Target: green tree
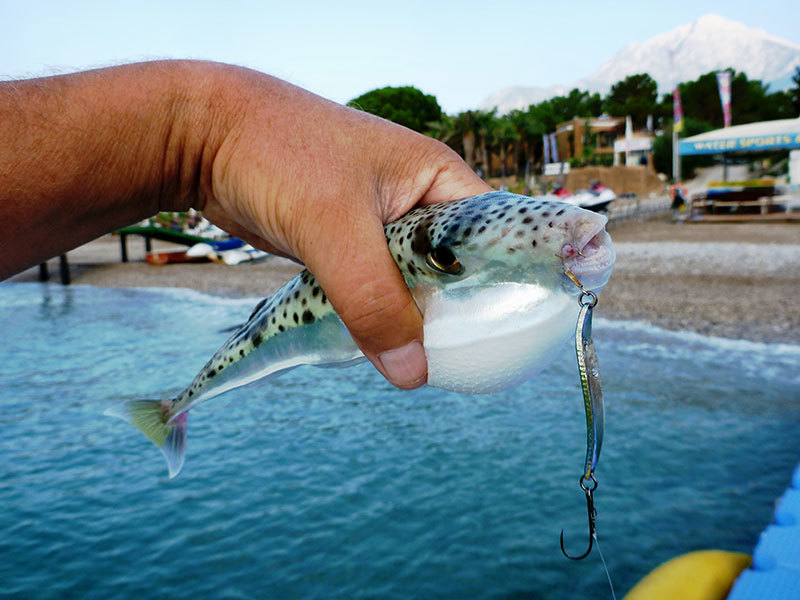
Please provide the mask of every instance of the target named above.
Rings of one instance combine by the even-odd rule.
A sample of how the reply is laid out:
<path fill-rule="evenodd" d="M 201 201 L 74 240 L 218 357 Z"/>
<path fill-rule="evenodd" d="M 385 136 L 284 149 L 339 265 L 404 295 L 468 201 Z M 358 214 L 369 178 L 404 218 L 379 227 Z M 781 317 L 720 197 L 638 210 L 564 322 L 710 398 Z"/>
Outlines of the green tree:
<path fill-rule="evenodd" d="M 452 131 L 449 137 L 451 141 L 449 143 L 455 150 L 461 154 L 467 164 L 474 170 L 475 166 L 476 119 L 476 111 L 464 111 L 453 117 L 450 121 L 452 125 Z"/>
<path fill-rule="evenodd" d="M 585 117 L 596 116 L 600 114 L 602 107 L 602 101 L 599 94 L 593 94 L 574 88 L 565 96 L 557 96 L 547 101 L 552 109 L 553 115 L 558 123 L 569 121 L 577 117 Z"/>
<path fill-rule="evenodd" d="M 498 120 L 495 108 L 490 111 L 474 111 L 476 133 L 478 134 L 479 152 L 481 162 L 484 173 L 484 177 L 488 177 L 490 169 L 490 160 L 489 147 L 494 137 L 494 132 L 498 124 Z"/>
<path fill-rule="evenodd" d="M 658 173 L 672 174 L 672 125 L 665 129 L 664 134 L 655 139 L 653 147 L 653 153 L 654 167 Z M 713 155 L 698 155 L 696 156 L 686 156 L 681 159 L 682 176 L 685 180 L 693 177 L 696 169 L 703 166 L 710 166 L 714 160 Z M 684 118 L 684 130 L 681 136 L 694 136 L 716 128 L 709 123 L 689 117 Z"/>
<path fill-rule="evenodd" d="M 655 115 L 658 107 L 657 96 L 657 84 L 647 73 L 629 76 L 613 85 L 609 93 L 603 101 L 603 110 L 610 115 L 622 117 L 630 115 L 635 128 L 645 128 L 648 115 Z"/>
<path fill-rule="evenodd" d="M 411 85 L 400 87 L 386 87 L 372 90 L 348 102 L 348 106 L 356 108 L 384 118 L 407 127 L 421 133 L 426 133 L 430 130 L 429 123 L 439 121 L 442 116 L 442 110 L 434 96 L 426 94 Z"/>
<path fill-rule="evenodd" d="M 767 88 L 760 80 L 749 80 L 745 74 L 729 69 L 732 73 L 731 88 L 732 124 L 735 125 L 774 119 L 795 117 L 790 94 L 783 92 L 769 93 Z M 684 115 L 706 122 L 717 128 L 724 126 L 723 114 L 718 89 L 716 70 L 700 76 L 696 81 L 682 83 L 679 87 Z"/>
<path fill-rule="evenodd" d="M 491 132 L 491 145 L 492 151 L 498 155 L 501 167 L 501 176 L 505 177 L 506 173 L 505 163 L 509 152 L 515 147 L 520 135 L 509 115 L 505 115 L 497 120 Z"/>

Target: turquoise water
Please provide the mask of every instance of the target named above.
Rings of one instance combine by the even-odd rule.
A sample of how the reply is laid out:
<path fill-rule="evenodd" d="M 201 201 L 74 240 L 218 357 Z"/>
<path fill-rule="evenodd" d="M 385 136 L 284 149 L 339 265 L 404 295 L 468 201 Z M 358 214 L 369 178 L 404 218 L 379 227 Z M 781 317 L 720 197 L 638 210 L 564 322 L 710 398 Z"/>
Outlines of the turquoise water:
<path fill-rule="evenodd" d="M 5 598 L 477 598 L 607 598 L 610 593 L 596 552 L 579 564 L 562 558 L 557 538 L 564 527 L 568 550 L 581 553 L 586 542 L 586 509 L 578 481 L 583 463 L 584 419 L 573 355 L 568 352 L 535 380 L 502 394 L 474 398 L 428 388 L 409 393 L 393 389 L 367 365 L 344 370 L 300 368 L 272 382 L 236 390 L 191 412 L 187 464 L 179 477 L 171 482 L 159 452 L 124 422 L 101 415 L 109 405 L 123 399 L 156 397 L 180 390 L 226 337 L 220 330 L 246 320 L 255 301 L 223 300 L 187 291 L 111 289 L 30 284 L 0 285 L 0 329 L 3 345 L 0 384 L 0 597 Z M 800 456 L 800 347 L 747 343 L 666 332 L 643 325 L 595 319 L 595 335 L 607 398 L 606 439 L 598 470 L 598 535 L 619 595 L 660 562 L 689 550 L 715 547 L 750 552 Z"/>

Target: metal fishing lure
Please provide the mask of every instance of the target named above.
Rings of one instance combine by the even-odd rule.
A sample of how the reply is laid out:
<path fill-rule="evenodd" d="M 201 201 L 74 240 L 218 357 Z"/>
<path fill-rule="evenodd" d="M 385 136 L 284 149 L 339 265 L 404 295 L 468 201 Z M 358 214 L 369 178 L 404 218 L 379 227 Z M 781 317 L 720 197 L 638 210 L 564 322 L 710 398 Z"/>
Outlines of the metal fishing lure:
<path fill-rule="evenodd" d="M 598 485 L 594 473 L 601 451 L 604 429 L 604 410 L 602 386 L 597 356 L 592 337 L 592 311 L 597 303 L 597 295 L 586 288 L 567 270 L 566 275 L 579 287 L 582 293 L 579 299 L 581 309 L 578 317 L 575 336 L 576 357 L 583 395 L 587 428 L 587 450 L 584 469 L 579 483 L 586 496 L 589 526 L 589 544 L 587 550 L 579 556 L 572 556 L 565 550 L 563 529 L 560 538 L 561 552 L 570 560 L 580 560 L 586 558 L 590 553 L 596 540 L 596 521 L 597 513 L 594 507 L 593 494 Z"/>

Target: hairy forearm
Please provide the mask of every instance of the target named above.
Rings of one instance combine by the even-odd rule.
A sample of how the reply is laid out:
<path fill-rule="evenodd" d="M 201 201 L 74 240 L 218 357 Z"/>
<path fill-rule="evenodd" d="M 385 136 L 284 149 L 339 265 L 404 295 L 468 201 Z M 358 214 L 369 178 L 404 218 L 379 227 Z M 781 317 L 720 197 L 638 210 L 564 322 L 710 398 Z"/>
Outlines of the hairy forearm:
<path fill-rule="evenodd" d="M 204 84 L 215 72 L 214 66 L 200 63 L 165 62 L 147 63 L 62 76 L 0 84 L 0 279 L 112 230 L 152 215 L 160 209 L 185 209 L 198 201 L 204 184 L 204 161 L 213 161 L 213 125 L 199 115 L 213 100 L 213 83 Z"/>

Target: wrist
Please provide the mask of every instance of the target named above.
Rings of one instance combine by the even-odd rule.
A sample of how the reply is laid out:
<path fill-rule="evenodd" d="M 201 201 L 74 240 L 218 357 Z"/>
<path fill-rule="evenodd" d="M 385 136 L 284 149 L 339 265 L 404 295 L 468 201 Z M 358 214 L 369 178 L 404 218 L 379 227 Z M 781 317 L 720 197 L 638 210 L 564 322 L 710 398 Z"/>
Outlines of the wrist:
<path fill-rule="evenodd" d="M 162 140 L 163 148 L 162 183 L 157 195 L 159 211 L 183 211 L 193 208 L 203 211 L 209 199 L 213 197 L 213 180 L 214 164 L 223 143 L 237 120 L 246 101 L 245 97 L 236 93 L 235 77 L 232 72 L 240 69 L 216 63 L 195 61 L 171 61 L 163 64 L 170 71 L 169 84 L 164 108 L 169 127 Z"/>

